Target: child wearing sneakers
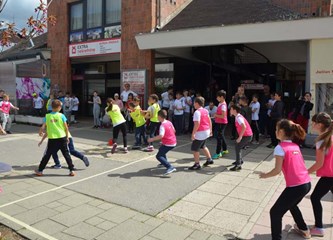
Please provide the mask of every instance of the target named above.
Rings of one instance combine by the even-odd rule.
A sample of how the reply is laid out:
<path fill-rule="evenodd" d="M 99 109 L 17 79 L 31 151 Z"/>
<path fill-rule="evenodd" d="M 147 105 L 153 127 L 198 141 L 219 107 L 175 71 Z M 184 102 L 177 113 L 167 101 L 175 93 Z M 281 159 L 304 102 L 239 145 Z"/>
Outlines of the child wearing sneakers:
<path fill-rule="evenodd" d="M 177 170 L 175 168 L 169 163 L 167 159 L 166 154 L 176 146 L 177 142 L 175 133 L 175 129 L 173 125 L 170 121 L 166 120 L 167 116 L 167 112 L 164 110 L 160 110 L 158 113 L 158 119 L 161 123 L 159 131 L 159 135 L 156 136 L 148 139 L 148 143 L 155 141 L 161 141 L 162 143 L 156 156 L 157 160 L 167 169 L 164 175 L 167 175 Z"/>
<path fill-rule="evenodd" d="M 258 95 L 256 94 L 254 94 L 252 98 L 252 103 L 251 101 L 250 107 L 252 111 L 252 118 L 251 127 L 254 134 L 255 141 L 251 142 L 254 144 L 259 144 L 259 120 L 260 104 L 258 101 Z"/>
<path fill-rule="evenodd" d="M 217 137 L 216 135 L 217 141 L 216 152 L 214 156 L 213 155 L 213 159 L 217 159 L 228 153 L 226 141 L 224 133 L 226 127 L 228 123 L 228 119 L 227 110 L 228 109 L 227 104 L 225 100 L 226 96 L 226 92 L 223 90 L 221 90 L 217 92 L 217 96 L 216 98 L 219 103 L 216 114 L 215 115 L 215 126 L 217 133 Z"/>
<path fill-rule="evenodd" d="M 309 174 L 310 174 L 316 171 L 318 176 L 320 178 L 311 196 L 311 200 L 315 219 L 315 223 L 314 227 L 310 229 L 311 235 L 314 236 L 324 237 L 323 220 L 323 209 L 320 201 L 333 187 L 333 143 L 333 127 L 332 120 L 329 114 L 322 112 L 312 117 L 312 125 L 314 130 L 319 133 L 319 135 L 316 141 L 316 162 L 308 170 Z"/>
<path fill-rule="evenodd" d="M 147 110 L 142 112 L 145 114 L 145 118 L 150 120 L 149 129 L 149 137 L 152 138 L 154 137 L 156 132 L 158 129 L 160 124 L 158 120 L 158 113 L 160 109 L 160 107 L 158 103 L 159 98 L 158 97 L 156 94 L 152 94 L 151 96 L 150 94 L 148 101 L 149 107 Z M 143 151 L 151 152 L 154 151 L 154 147 L 152 143 L 152 142 L 148 144 L 150 145 Z"/>
<path fill-rule="evenodd" d="M 128 154 L 127 143 L 126 120 L 122 114 L 120 109 L 118 105 L 113 102 L 115 101 L 111 98 L 107 98 L 107 105 L 106 112 L 109 116 L 112 122 L 113 128 L 113 143 L 112 147 L 111 152 L 113 155 L 115 153 L 118 145 L 117 146 L 117 141 L 119 133 L 121 130 L 123 136 L 124 152 Z"/>
<path fill-rule="evenodd" d="M 282 119 L 277 123 L 276 134 L 277 138 L 281 141 L 279 145 L 276 146 L 274 150 L 275 161 L 275 168 L 267 173 L 260 173 L 260 178 L 267 178 L 279 175 L 282 170 L 286 183 L 286 187 L 270 210 L 271 228 L 271 235 L 273 240 L 278 240 L 282 239 L 281 233 L 282 231 L 282 218 L 287 211 L 290 211 L 296 223 L 293 228 L 303 237 L 307 239 L 311 238 L 310 232 L 303 218 L 301 211 L 297 206 L 310 190 L 311 186 L 311 180 L 307 171 L 302 154 L 298 145 L 292 142 L 292 140 L 298 141 L 305 138 L 306 134 L 301 126 L 286 119 Z"/>
<path fill-rule="evenodd" d="M 188 169 L 191 170 L 201 170 L 200 161 L 200 149 L 202 149 L 207 159 L 203 166 L 207 166 L 214 163 L 211 157 L 209 150 L 205 145 L 206 141 L 212 134 L 212 125 L 211 120 L 209 116 L 209 112 L 203 108 L 205 101 L 204 97 L 196 97 L 194 101 L 194 108 L 197 110 L 194 112 L 193 119 L 194 125 L 192 133 L 192 144 L 191 149 L 193 153 L 195 162 L 193 166 Z"/>
<path fill-rule="evenodd" d="M 57 153 L 60 149 L 68 165 L 70 171 L 69 176 L 75 176 L 74 167 L 72 160 L 69 153 L 68 147 L 69 137 L 67 121 L 66 117 L 59 111 L 62 109 L 62 104 L 60 100 L 54 100 L 52 103 L 52 112 L 46 115 L 44 121 L 47 132 L 48 142 L 46 151 L 44 155 L 36 172 L 36 176 L 42 176 L 45 168 L 52 154 Z M 42 127 L 39 132 L 39 135 L 42 136 L 44 130 Z"/>
<path fill-rule="evenodd" d="M 135 97 L 133 102 L 129 103 L 130 111 L 131 111 L 130 114 L 132 118 L 135 123 L 135 143 L 132 148 L 133 149 L 139 149 L 141 148 L 142 140 L 143 139 L 145 144 L 148 145 L 147 139 L 145 133 L 145 127 L 146 121 L 144 117 L 141 113 L 141 108 L 139 105 L 140 100 L 136 97 Z"/>
<path fill-rule="evenodd" d="M 230 109 L 230 114 L 235 117 L 235 124 L 238 135 L 238 137 L 236 140 L 235 148 L 236 154 L 236 161 L 232 165 L 236 165 L 228 170 L 233 171 L 238 171 L 242 169 L 241 166 L 243 163 L 242 153 L 242 149 L 251 141 L 253 133 L 249 124 L 245 117 L 240 114 L 241 109 L 240 108 L 240 107 L 236 105 L 232 105 Z"/>
<path fill-rule="evenodd" d="M 74 142 L 72 137 L 69 131 L 68 130 L 69 138 L 68 147 L 70 154 L 80 159 L 84 162 L 85 166 L 88 167 L 90 163 L 89 162 L 88 158 L 81 153 L 76 150 L 74 146 Z M 53 153 L 52 155 L 55 165 L 51 166 L 51 168 L 58 169 L 62 168 L 61 164 L 60 163 L 59 158 L 57 153 Z M 47 139 L 47 133 L 45 133 L 42 138 L 38 145 L 40 147 L 43 142 L 46 137 Z M 42 128 L 45 129 L 45 124 L 43 124 Z"/>
<path fill-rule="evenodd" d="M 14 106 L 13 104 L 9 102 L 9 95 L 5 94 L 3 94 L 3 101 L 0 102 L 0 112 L 2 112 L 1 116 L 2 118 L 2 129 L 7 132 L 5 133 L 11 134 L 11 130 L 10 132 L 11 126 L 11 122 L 10 113 L 9 115 L 11 108 L 12 108 L 16 110 L 19 110 L 19 108 Z"/>

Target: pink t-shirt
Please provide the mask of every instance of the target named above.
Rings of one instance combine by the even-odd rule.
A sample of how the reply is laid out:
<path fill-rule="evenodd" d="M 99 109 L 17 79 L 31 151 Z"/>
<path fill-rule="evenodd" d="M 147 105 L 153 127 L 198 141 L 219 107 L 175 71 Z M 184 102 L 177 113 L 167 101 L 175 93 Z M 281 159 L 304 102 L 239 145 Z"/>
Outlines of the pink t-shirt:
<path fill-rule="evenodd" d="M 210 128 L 210 121 L 209 112 L 205 109 L 201 107 L 200 108 L 196 110 L 199 111 L 201 116 L 200 119 L 199 127 L 197 131 L 202 131 L 209 130 Z"/>
<path fill-rule="evenodd" d="M 333 177 L 333 146 L 331 146 L 330 149 L 327 150 L 325 155 L 324 162 L 323 166 L 318 170 L 317 171 L 317 176 L 322 177 Z M 333 142 L 333 138 L 332 136 L 332 140 Z M 320 145 L 319 147 L 316 148 L 320 148 Z"/>
<path fill-rule="evenodd" d="M 225 112 L 225 114 L 224 118 L 223 118 L 216 116 L 215 119 L 215 123 L 226 124 L 228 123 L 227 114 L 227 105 L 225 101 L 223 102 L 218 105 L 216 114 L 218 115 L 222 115 L 222 112 Z"/>
<path fill-rule="evenodd" d="M 312 180 L 311 179 L 308 173 L 302 154 L 298 145 L 292 142 L 288 141 L 282 141 L 276 148 L 281 147 L 284 153 L 284 158 L 282 168 L 283 173 L 285 178 L 287 188 L 288 187 L 292 187 L 297 186 L 308 183 Z"/>
<path fill-rule="evenodd" d="M 243 136 L 252 136 L 253 134 L 252 130 L 247 120 L 239 113 L 236 117 L 235 121 L 236 129 L 239 135 L 241 133 L 242 129 L 242 124 L 244 123 L 246 127 L 245 131 Z"/>
<path fill-rule="evenodd" d="M 8 114 L 9 114 L 11 106 L 12 108 L 13 106 L 10 102 L 6 101 L 2 101 L 1 103 L 0 101 L 0 108 L 3 113 Z"/>
<path fill-rule="evenodd" d="M 176 146 L 177 142 L 176 136 L 175 134 L 175 130 L 173 125 L 170 121 L 166 120 L 164 120 L 161 124 L 159 132 L 159 135 L 162 136 L 162 140 L 161 140 L 163 145 L 168 146 Z"/>

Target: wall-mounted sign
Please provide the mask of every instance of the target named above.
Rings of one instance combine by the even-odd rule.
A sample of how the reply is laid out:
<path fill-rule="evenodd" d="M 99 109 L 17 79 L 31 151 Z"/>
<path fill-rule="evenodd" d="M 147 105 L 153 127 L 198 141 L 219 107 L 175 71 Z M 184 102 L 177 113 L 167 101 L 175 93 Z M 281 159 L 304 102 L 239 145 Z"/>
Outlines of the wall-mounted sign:
<path fill-rule="evenodd" d="M 87 40 L 97 40 L 102 38 L 102 28 L 94 28 L 96 29 L 91 29 L 87 31 Z"/>
<path fill-rule="evenodd" d="M 82 42 L 83 40 L 83 32 L 74 32 L 76 33 L 71 33 L 70 36 L 70 42 L 73 43 Z"/>
<path fill-rule="evenodd" d="M 130 90 L 135 91 L 133 92 L 137 93 L 141 100 L 141 106 L 146 106 L 147 102 L 147 92 L 148 94 L 147 83 L 146 70 L 144 69 L 138 69 L 136 70 L 122 70 L 121 73 L 121 86 L 123 87 L 125 83 L 129 83 L 130 85 Z"/>
<path fill-rule="evenodd" d="M 122 39 L 118 38 L 116 39 L 112 39 L 97 41 L 80 43 L 72 44 L 69 45 L 69 57 L 78 57 L 89 56 L 102 55 L 107 54 L 120 53 L 121 47 L 121 40 Z"/>

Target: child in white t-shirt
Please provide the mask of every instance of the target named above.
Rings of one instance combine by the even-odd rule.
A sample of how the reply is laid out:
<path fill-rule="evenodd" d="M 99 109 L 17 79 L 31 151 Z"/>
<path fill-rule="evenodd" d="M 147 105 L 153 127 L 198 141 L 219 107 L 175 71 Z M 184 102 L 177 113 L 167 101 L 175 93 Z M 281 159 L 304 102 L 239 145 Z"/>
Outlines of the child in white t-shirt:
<path fill-rule="evenodd" d="M 259 144 L 259 118 L 260 104 L 258 101 L 258 95 L 256 94 L 254 94 L 252 98 L 252 103 L 251 101 L 250 107 L 252 111 L 252 117 L 251 126 L 254 136 L 255 140 L 251 143 L 255 144 Z"/>

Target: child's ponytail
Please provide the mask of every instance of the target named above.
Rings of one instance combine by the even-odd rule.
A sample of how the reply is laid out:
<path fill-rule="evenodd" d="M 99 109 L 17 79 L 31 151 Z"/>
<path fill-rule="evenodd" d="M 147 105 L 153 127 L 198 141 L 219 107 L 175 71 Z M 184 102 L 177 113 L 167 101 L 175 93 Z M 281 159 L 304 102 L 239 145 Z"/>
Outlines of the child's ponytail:
<path fill-rule="evenodd" d="M 277 124 L 277 129 L 280 130 L 280 129 L 284 131 L 285 136 L 290 139 L 294 142 L 299 142 L 304 140 L 306 136 L 306 132 L 305 131 L 299 124 L 295 124 L 295 123 L 287 119 L 281 119 Z"/>
<path fill-rule="evenodd" d="M 332 145 L 333 126 L 332 120 L 329 114 L 325 113 L 326 112 L 322 112 L 318 114 L 315 120 L 316 123 L 318 124 L 322 124 L 322 129 L 323 133 L 321 135 L 320 134 L 316 140 L 317 142 L 322 140 L 323 142 L 321 145 L 320 149 L 329 149 Z"/>
<path fill-rule="evenodd" d="M 292 122 L 292 128 L 294 133 L 293 134 L 293 141 L 295 142 L 299 142 L 304 140 L 306 136 L 306 133 L 304 129 L 298 124 L 296 124 Z"/>
<path fill-rule="evenodd" d="M 107 112 L 112 111 L 113 107 L 113 102 L 112 104 L 113 100 L 112 98 L 108 98 L 107 101 L 108 108 L 107 106 L 106 111 Z"/>

